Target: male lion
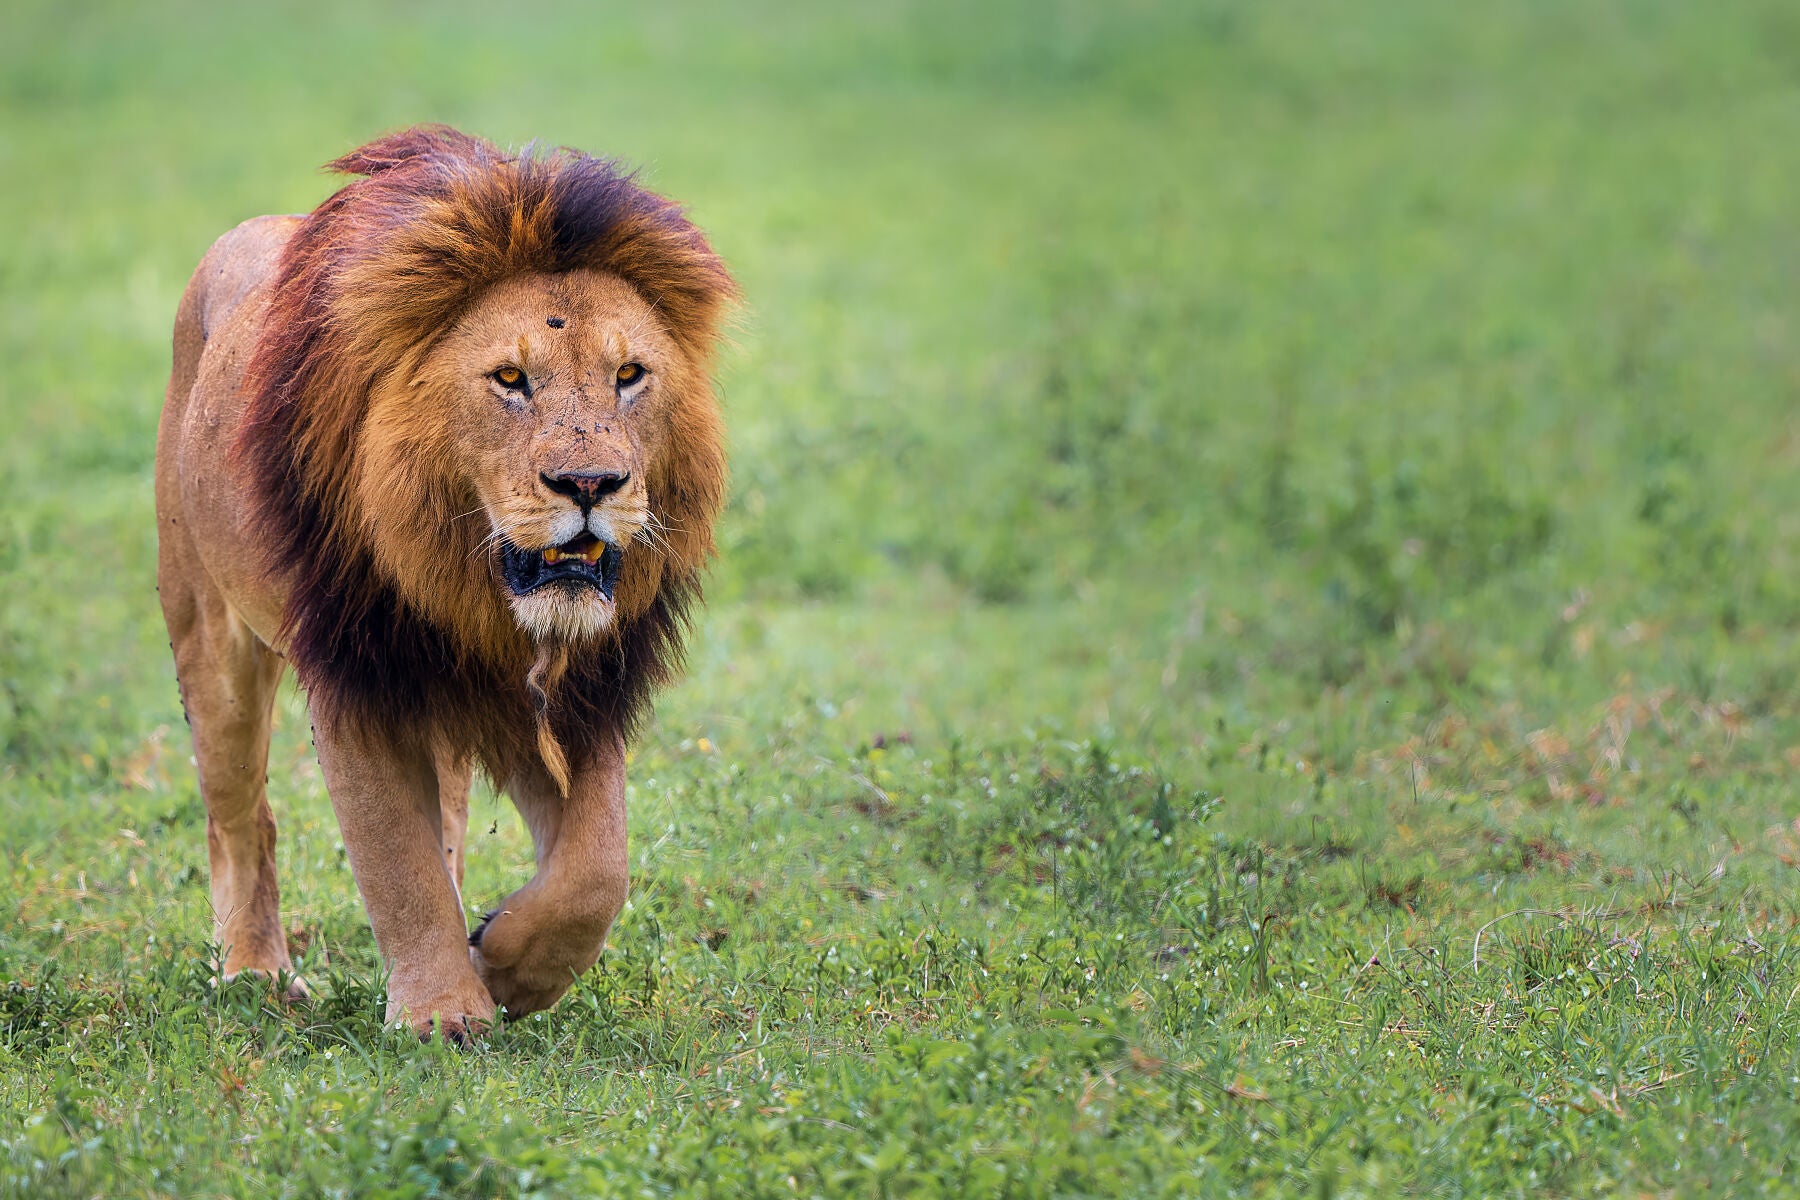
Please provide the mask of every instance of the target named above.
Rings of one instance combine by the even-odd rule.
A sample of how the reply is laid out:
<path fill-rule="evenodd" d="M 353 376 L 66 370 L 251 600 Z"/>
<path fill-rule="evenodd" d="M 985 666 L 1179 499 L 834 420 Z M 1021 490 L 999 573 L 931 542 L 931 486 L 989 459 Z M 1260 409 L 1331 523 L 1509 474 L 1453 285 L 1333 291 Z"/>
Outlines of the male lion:
<path fill-rule="evenodd" d="M 205 802 L 215 928 L 225 974 L 290 971 L 274 873 L 276 827 L 264 790 L 273 696 L 285 662 L 305 685 L 319 761 L 389 979 L 388 1018 L 459 1040 L 488 1026 L 500 1004 L 510 1017 L 549 1007 L 597 957 L 626 896 L 625 746 L 656 688 L 672 679 L 724 487 L 722 431 L 709 373 L 722 315 L 735 290 L 726 269 L 682 212 L 606 162 L 571 151 L 510 153 L 446 127 L 420 127 L 372 142 L 330 165 L 358 177 L 306 216 L 257 217 L 223 236 L 202 260 L 180 304 L 156 468 L 160 589 Z M 535 841 L 537 875 L 467 933 L 460 898 L 468 786 L 477 763 L 510 793 Z"/>

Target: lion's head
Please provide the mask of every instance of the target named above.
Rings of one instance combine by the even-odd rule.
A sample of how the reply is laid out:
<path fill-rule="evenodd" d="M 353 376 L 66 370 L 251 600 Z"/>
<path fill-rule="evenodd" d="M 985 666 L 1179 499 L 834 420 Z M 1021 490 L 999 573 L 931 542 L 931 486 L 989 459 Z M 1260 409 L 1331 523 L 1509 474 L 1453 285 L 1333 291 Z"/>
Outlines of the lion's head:
<path fill-rule="evenodd" d="M 287 245 L 249 376 L 252 409 L 239 448 L 257 474 L 268 569 L 286 581 L 289 657 L 327 710 L 452 728 L 494 760 L 507 760 L 534 702 L 578 750 L 587 732 L 626 730 L 678 658 L 683 614 L 696 595 L 724 485 L 722 432 L 709 374 L 721 317 L 734 288 L 725 268 L 681 211 L 605 161 L 568 151 L 513 154 L 447 128 L 428 126 L 376 141 L 330 165 L 360 176 L 313 211 Z M 564 682 L 550 698 L 540 685 L 547 660 Z"/>
<path fill-rule="evenodd" d="M 354 497 L 376 563 L 413 605 L 447 625 L 468 619 L 471 603 L 491 606 L 487 621 L 512 621 L 531 638 L 580 646 L 604 634 L 619 616 L 640 614 L 665 568 L 691 568 L 705 552 L 715 498 L 671 512 L 670 466 L 691 470 L 694 451 L 717 458 L 716 423 L 703 370 L 664 328 L 656 309 L 617 273 L 581 268 L 567 273 L 518 275 L 491 286 L 425 351 L 409 378 L 372 391 L 360 439 Z"/>

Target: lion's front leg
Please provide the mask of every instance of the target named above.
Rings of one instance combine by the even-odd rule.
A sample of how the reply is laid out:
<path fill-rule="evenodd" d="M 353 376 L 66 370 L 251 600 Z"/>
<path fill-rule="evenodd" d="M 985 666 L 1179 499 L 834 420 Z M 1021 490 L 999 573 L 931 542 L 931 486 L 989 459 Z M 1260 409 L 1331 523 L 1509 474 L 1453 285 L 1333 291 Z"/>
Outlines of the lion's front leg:
<path fill-rule="evenodd" d="M 404 1020 L 426 1037 L 439 1021 L 446 1037 L 460 1041 L 491 1024 L 495 1005 L 470 963 L 457 891 L 443 852 L 440 778 L 431 749 L 401 744 L 374 732 L 335 725 L 314 715 L 318 755 L 355 878 L 369 916 L 381 956 L 389 970 L 387 1020 Z"/>
<path fill-rule="evenodd" d="M 569 795 L 564 799 L 541 771 L 513 781 L 508 787 L 534 838 L 538 870 L 531 881 L 500 903 L 470 938 L 469 955 L 493 999 L 513 1018 L 550 1007 L 599 958 L 608 931 L 627 898 L 627 871 L 624 746 L 614 737 L 572 775 Z"/>
<path fill-rule="evenodd" d="M 473 775 L 473 761 L 470 756 L 444 746 L 435 746 L 433 753 L 433 762 L 438 784 L 442 831 L 441 846 L 447 869 L 451 875 L 460 899 L 465 872 L 465 848 L 469 798 Z"/>

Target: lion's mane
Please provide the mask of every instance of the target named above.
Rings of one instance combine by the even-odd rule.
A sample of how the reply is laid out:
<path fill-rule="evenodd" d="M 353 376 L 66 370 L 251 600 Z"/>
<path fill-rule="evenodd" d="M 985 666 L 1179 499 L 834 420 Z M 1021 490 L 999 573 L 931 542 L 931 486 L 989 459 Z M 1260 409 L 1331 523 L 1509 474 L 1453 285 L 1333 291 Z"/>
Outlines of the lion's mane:
<path fill-rule="evenodd" d="M 315 707 L 329 719 L 369 723 L 398 737 L 440 736 L 473 750 L 502 779 L 536 762 L 536 714 L 526 681 L 532 650 L 516 629 L 497 636 L 493 621 L 433 622 L 416 610 L 380 572 L 366 544 L 354 484 L 365 414 L 374 388 L 410 379 L 434 341 L 485 288 L 520 273 L 596 269 L 615 273 L 637 288 L 704 379 L 734 285 L 723 264 L 675 204 L 643 188 L 613 163 L 568 150 L 511 152 L 446 127 L 428 125 L 376 140 L 328 165 L 358 176 L 305 217 L 284 249 L 246 381 L 248 415 L 235 451 L 253 479 L 255 528 L 266 569 L 286 583 L 286 650 Z M 688 415 L 704 427 L 675 430 L 676 452 L 652 477 L 650 503 L 668 526 L 687 533 L 678 545 L 633 549 L 633 556 L 656 556 L 655 576 L 598 645 L 572 655 L 551 703 L 550 724 L 574 761 L 605 737 L 631 735 L 655 691 L 676 673 L 725 483 L 720 434 L 710 395 Z M 472 597 L 493 590 L 483 563 L 470 562 Z M 418 513 L 422 541 L 456 514 Z"/>

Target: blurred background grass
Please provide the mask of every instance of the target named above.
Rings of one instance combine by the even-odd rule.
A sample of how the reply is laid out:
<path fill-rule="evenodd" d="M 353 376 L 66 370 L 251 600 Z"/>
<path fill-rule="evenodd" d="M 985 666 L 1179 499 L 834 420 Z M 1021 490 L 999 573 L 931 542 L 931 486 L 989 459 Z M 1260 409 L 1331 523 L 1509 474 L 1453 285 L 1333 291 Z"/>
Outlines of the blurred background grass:
<path fill-rule="evenodd" d="M 509 143 L 564 142 L 640 164 L 649 183 L 687 203 L 741 277 L 748 298 L 722 369 L 735 476 L 693 682 L 664 703 L 666 735 L 766 737 L 769 711 L 849 708 L 837 744 L 900 728 L 943 740 L 1014 736 L 1025 726 L 1111 739 L 1181 775 L 1215 782 L 1221 745 L 1278 743 L 1338 773 L 1446 718 L 1470 722 L 1511 754 L 1534 728 L 1581 724 L 1631 685 L 1738 705 L 1791 737 L 1800 515 L 1800 242 L 1800 15 L 1787 3 L 1512 3 L 1475 9 L 1397 0 L 1349 12 L 1326 4 L 603 6 L 10 7 L 1 44 L 0 414 L 0 718 L 9 787 L 93 788 L 179 713 L 154 598 L 150 471 L 174 299 L 209 241 L 244 217 L 310 208 L 335 186 L 315 166 L 380 131 L 431 118 Z M 1744 819 L 1770 819 L 1787 801 L 1770 791 Z M 1226 818 L 1280 830 L 1254 802 Z M 61 803 L 25 822 L 49 837 Z"/>
<path fill-rule="evenodd" d="M 0 977 L 63 953 L 144 966 L 140 929 L 61 950 L 72 870 L 139 861 L 113 827 L 183 826 L 155 854 L 181 891 L 145 910 L 199 940 L 206 923 L 197 812 L 181 729 L 153 586 L 152 458 L 175 299 L 210 240 L 247 216 L 309 209 L 335 186 L 315 166 L 386 129 L 439 119 L 505 143 L 562 142 L 641 165 L 648 184 L 685 202 L 739 275 L 748 299 L 722 370 L 735 480 L 690 681 L 667 698 L 639 765 L 632 834 L 642 843 L 682 814 L 698 744 L 746 765 L 732 793 L 810 797 L 846 829 L 866 820 L 819 767 L 906 732 L 937 760 L 1035 735 L 1089 738 L 1223 800 L 1217 824 L 1287 862 L 1299 898 L 1341 853 L 1367 856 L 1344 913 L 1453 921 L 1490 902 L 1546 905 L 1735 865 L 1748 882 L 1715 912 L 1791 923 L 1800 567 L 1800 13 L 1791 0 L 1225 3 L 565 4 L 51 5 L 30 0 L 0 12 L 0 793 L 24 932 L 0 943 Z M 293 912 L 353 942 L 363 928 L 345 874 L 312 874 L 334 837 L 291 693 L 274 762 Z M 514 830 L 477 845 L 471 894 L 496 894 L 528 855 Z M 716 872 L 748 852 L 715 829 Z"/>
<path fill-rule="evenodd" d="M 1578 588 L 1617 611 L 1731 625 L 1789 623 L 1795 596 L 1795 75 L 1800 19 L 1787 4 L 1505 4 L 1469 11 L 1401 0 L 1350 12 L 1313 4 L 534 7 L 504 14 L 488 6 L 13 6 L 4 20 L 0 320 L 5 355 L 7 656 L 37 659 L 49 676 L 129 670 L 152 639 L 148 473 L 173 300 L 210 239 L 248 215 L 310 208 L 333 186 L 312 167 L 377 132 L 422 119 L 447 120 L 513 145 L 537 138 L 621 156 L 691 208 L 742 277 L 749 301 L 724 372 L 736 477 L 712 594 L 730 604 L 1077 605 L 1083 627 L 1160 634 L 1154 672 L 1174 661 L 1177 694 L 1138 688 L 1140 706 L 1206 700 L 1246 672 L 1243 649 L 1308 687 L 1340 684 L 1425 624 L 1452 621 L 1476 672 L 1488 647 L 1540 644 Z M 11 703 L 61 724 L 41 683 Z M 1228 640 L 1178 633 L 1223 613 Z"/>

